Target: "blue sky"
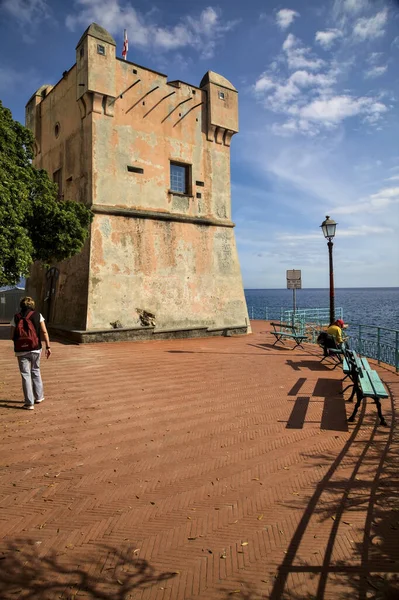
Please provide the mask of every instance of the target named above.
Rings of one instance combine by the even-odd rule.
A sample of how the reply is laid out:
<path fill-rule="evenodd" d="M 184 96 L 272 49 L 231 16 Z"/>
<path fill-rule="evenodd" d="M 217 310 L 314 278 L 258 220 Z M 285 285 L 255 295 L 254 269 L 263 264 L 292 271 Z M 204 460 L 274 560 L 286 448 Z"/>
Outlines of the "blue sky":
<path fill-rule="evenodd" d="M 128 60 L 168 73 L 170 79 L 181 79 L 196 85 L 209 68 L 227 77 L 239 89 L 240 133 L 232 139 L 232 201 L 236 235 L 244 283 L 247 288 L 284 288 L 286 269 L 302 269 L 303 287 L 328 287 L 328 249 L 319 227 L 327 214 L 338 222 L 334 248 L 336 287 L 399 286 L 399 65 L 399 2 L 393 0 L 294 0 L 287 2 L 259 0 L 220 0 L 216 5 L 209 0 L 134 0 L 73 0 L 67 3 L 59 0 L 2 0 L 0 22 L 0 98 L 12 111 L 15 118 L 23 122 L 25 103 L 42 83 L 56 83 L 75 60 L 75 46 L 85 28 L 94 21 L 109 30 L 118 42 L 121 55 L 123 31 L 127 27 L 129 40 Z"/>

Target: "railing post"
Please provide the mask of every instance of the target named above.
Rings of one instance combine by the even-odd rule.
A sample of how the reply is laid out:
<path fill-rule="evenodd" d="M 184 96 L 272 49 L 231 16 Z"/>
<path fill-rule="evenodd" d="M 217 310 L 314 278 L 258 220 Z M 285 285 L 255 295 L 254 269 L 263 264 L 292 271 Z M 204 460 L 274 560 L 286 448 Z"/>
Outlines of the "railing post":
<path fill-rule="evenodd" d="M 395 366 L 396 372 L 398 371 L 399 367 L 399 331 L 397 330 L 396 329 L 395 340 Z"/>
<path fill-rule="evenodd" d="M 380 350 L 380 327 L 377 327 L 377 356 L 378 364 L 380 364 L 380 357 L 381 359 Z"/>
<path fill-rule="evenodd" d="M 254 318 L 253 305 L 251 308 L 251 318 L 253 321 Z"/>
<path fill-rule="evenodd" d="M 362 352 L 362 327 L 359 323 L 359 347 L 358 351 L 360 355 Z"/>

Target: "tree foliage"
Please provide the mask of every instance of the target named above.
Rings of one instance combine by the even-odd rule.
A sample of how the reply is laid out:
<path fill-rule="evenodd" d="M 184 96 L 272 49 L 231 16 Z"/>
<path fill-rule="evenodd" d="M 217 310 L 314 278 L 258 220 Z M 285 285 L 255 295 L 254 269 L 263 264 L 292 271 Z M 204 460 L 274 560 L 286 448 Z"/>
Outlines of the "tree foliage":
<path fill-rule="evenodd" d="M 77 202 L 59 200 L 57 185 L 51 182 L 46 171 L 37 169 L 32 165 L 33 151 L 33 136 L 30 131 L 12 118 L 11 111 L 3 106 L 0 100 L 0 286 L 17 284 L 21 276 L 27 275 L 31 264 L 37 260 L 47 263 L 64 260 L 80 252 L 88 236 L 92 213 L 87 207 Z"/>

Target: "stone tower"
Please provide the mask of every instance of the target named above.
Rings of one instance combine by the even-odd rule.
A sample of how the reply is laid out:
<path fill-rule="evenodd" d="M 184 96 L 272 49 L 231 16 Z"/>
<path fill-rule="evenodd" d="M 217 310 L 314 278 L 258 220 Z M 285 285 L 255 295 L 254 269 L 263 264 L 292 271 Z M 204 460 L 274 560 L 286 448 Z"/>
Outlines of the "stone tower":
<path fill-rule="evenodd" d="M 54 87 L 44 85 L 33 95 L 26 108 L 26 123 L 35 135 L 35 165 L 46 170 L 58 184 L 60 197 L 85 203 L 94 213 L 89 240 L 81 254 L 54 266 L 47 272 L 38 264 L 33 266 L 28 285 L 29 293 L 36 298 L 51 327 L 78 341 L 208 335 L 249 332 L 249 323 L 231 217 L 230 176 L 230 140 L 238 130 L 238 93 L 230 82 L 216 73 L 208 72 L 198 87 L 179 81 L 168 81 L 165 75 L 115 57 L 116 46 L 111 34 L 93 23 L 81 37 L 76 49 L 76 63 Z M 143 312 L 155 314 L 155 325 L 143 326 Z M 114 330 L 115 323 L 123 326 Z"/>

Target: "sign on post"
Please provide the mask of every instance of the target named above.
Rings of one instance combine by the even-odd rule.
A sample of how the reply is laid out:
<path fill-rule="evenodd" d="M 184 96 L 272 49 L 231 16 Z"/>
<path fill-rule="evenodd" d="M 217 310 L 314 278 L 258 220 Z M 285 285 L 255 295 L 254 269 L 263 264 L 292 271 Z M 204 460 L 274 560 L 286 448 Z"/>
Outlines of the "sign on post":
<path fill-rule="evenodd" d="M 293 289 L 293 324 L 295 319 L 296 307 L 296 290 L 301 288 L 301 270 L 286 270 L 287 284 L 287 289 Z"/>
<path fill-rule="evenodd" d="M 287 278 L 287 289 L 301 289 L 301 270 L 287 270 L 286 274 Z"/>

